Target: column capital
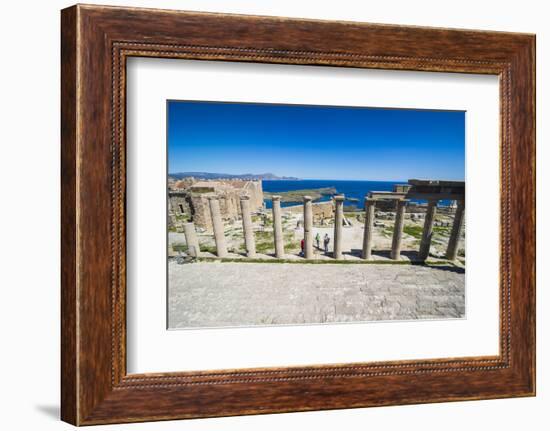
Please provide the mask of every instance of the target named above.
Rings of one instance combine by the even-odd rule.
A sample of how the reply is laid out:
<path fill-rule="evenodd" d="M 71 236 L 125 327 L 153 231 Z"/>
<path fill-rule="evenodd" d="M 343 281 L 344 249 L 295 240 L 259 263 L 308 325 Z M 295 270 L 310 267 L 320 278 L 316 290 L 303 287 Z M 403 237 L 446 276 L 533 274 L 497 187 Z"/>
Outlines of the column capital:
<path fill-rule="evenodd" d="M 308 202 L 312 201 L 312 197 L 308 195 L 304 195 L 306 196 L 303 196 L 303 200 L 304 202 Z"/>
<path fill-rule="evenodd" d="M 337 195 L 336 195 L 333 197 L 336 202 L 343 202 L 345 199 L 345 195 L 341 194 Z"/>
<path fill-rule="evenodd" d="M 273 200 L 271 201 L 279 201 L 281 200 L 281 196 L 279 195 L 272 195 L 271 199 Z"/>

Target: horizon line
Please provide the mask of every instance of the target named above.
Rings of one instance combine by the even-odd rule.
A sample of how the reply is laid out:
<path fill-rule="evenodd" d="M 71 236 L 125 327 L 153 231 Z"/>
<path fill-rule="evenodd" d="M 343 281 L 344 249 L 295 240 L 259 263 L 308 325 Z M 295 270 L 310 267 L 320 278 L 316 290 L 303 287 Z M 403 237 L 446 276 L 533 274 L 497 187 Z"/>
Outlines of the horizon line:
<path fill-rule="evenodd" d="M 407 183 L 409 180 L 383 179 L 360 179 L 338 178 L 304 178 L 288 176 L 282 176 L 292 179 L 286 179 L 282 178 L 278 179 L 265 179 L 259 178 L 256 180 L 267 181 L 300 181 L 305 180 L 314 181 L 361 181 L 382 182 L 386 182 Z M 422 180 L 445 181 L 465 181 L 465 179 L 434 178 L 414 177 L 409 179 Z M 222 179 L 226 177 L 221 176 L 214 178 L 207 178 L 204 180 Z M 229 176 L 242 176 L 246 174 L 226 174 Z M 178 174 L 182 172 L 173 172 L 167 174 L 168 176 Z M 258 175 L 260 174 L 249 174 L 252 176 Z M 193 176 L 189 176 L 188 178 Z"/>

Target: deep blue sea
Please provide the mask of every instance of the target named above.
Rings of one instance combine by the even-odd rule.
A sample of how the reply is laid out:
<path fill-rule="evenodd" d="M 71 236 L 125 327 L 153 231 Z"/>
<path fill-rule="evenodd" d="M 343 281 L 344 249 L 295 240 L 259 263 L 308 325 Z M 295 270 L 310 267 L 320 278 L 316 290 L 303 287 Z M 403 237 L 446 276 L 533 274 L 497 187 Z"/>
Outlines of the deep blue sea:
<path fill-rule="evenodd" d="M 263 192 L 281 192 L 306 189 L 315 189 L 329 187 L 333 187 L 337 189 L 338 194 L 344 194 L 346 198 L 345 205 L 360 208 L 364 208 L 364 197 L 371 191 L 392 191 L 394 184 L 406 184 L 407 181 L 400 182 L 398 181 L 359 181 L 337 180 L 262 180 Z M 281 206 L 293 206 L 302 202 L 291 203 L 293 202 L 281 202 Z M 332 196 L 324 196 L 316 202 L 329 201 Z M 272 203 L 270 199 L 265 201 L 267 208 L 272 208 Z M 351 201 L 347 198 L 354 198 L 359 201 Z"/>

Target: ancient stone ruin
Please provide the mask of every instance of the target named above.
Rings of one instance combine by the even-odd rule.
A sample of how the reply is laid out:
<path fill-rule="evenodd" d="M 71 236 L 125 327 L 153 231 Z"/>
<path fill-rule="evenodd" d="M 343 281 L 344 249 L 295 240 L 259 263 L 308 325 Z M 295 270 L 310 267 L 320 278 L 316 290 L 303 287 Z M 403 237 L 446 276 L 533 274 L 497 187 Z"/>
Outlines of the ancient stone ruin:
<path fill-rule="evenodd" d="M 424 207 L 422 236 L 416 260 L 425 261 L 429 256 L 437 205 L 440 200 L 453 201 L 454 218 L 445 256 L 447 260 L 456 261 L 459 241 L 463 231 L 465 204 L 465 183 L 461 181 L 439 181 L 410 179 L 407 185 L 397 185 L 392 192 L 370 192 L 365 198 L 365 219 L 361 257 L 369 261 L 372 257 L 373 228 L 376 207 L 393 210 L 394 224 L 390 256 L 394 260 L 400 260 L 403 231 L 406 209 L 410 208 L 411 218 L 417 214 L 418 206 L 410 200 L 428 201 Z M 197 257 L 200 252 L 195 230 L 195 225 L 213 231 L 217 257 L 227 257 L 226 239 L 224 232 L 224 219 L 238 217 L 242 219 L 246 256 L 251 258 L 256 256 L 253 227 L 250 213 L 262 207 L 261 181 L 214 182 L 192 182 L 180 190 L 176 188 L 169 191 L 171 207 L 182 205 L 181 213 L 192 212 L 194 222 L 185 224 L 185 234 L 190 253 Z M 310 196 L 303 196 L 303 205 L 287 208 L 291 211 L 303 210 L 303 238 L 304 242 L 303 257 L 307 259 L 313 259 L 313 223 L 324 223 L 324 218 L 331 217 L 334 221 L 334 240 L 332 257 L 337 260 L 343 258 L 342 241 L 342 229 L 345 224 L 343 195 L 334 195 L 331 202 L 313 203 Z M 284 258 L 285 254 L 281 216 L 280 196 L 272 195 L 273 237 L 276 258 Z M 182 200 L 188 203 L 189 207 L 183 206 Z M 319 208 L 314 211 L 316 204 Z"/>
<path fill-rule="evenodd" d="M 240 219 L 242 212 L 240 200 L 243 196 L 249 198 L 249 206 L 252 211 L 260 210 L 263 206 L 263 194 L 261 181 L 243 180 L 227 180 L 205 181 L 188 178 L 180 181 L 170 181 L 168 187 L 168 202 L 169 228 L 175 226 L 179 221 L 183 223 L 192 221 L 197 228 L 211 233 L 214 228 L 210 199 L 214 197 L 217 199 L 221 219 L 226 221 Z"/>
<path fill-rule="evenodd" d="M 456 202 L 456 207 L 453 225 L 445 257 L 449 260 L 456 260 L 459 240 L 462 232 L 464 221 L 465 197 L 465 183 L 461 181 L 439 181 L 410 179 L 408 185 L 392 192 L 371 192 L 365 199 L 366 216 L 363 249 L 363 256 L 368 259 L 371 255 L 372 229 L 374 214 L 374 209 L 378 201 L 390 201 L 395 200 L 397 205 L 393 235 L 391 254 L 392 259 L 396 260 L 400 258 L 405 208 L 407 203 L 411 199 L 419 199 L 428 201 L 418 259 L 424 261 L 428 258 L 430 249 L 437 205 L 440 200 L 450 200 Z"/>

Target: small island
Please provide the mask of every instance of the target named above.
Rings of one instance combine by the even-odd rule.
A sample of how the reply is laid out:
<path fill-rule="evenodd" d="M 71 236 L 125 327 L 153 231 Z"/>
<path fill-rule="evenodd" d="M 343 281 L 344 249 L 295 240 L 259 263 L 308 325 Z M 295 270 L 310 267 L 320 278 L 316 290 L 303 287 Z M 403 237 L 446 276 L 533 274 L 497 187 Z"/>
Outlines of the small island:
<path fill-rule="evenodd" d="M 337 192 L 336 188 L 332 187 L 327 187 L 325 188 L 296 190 L 283 192 L 263 192 L 264 199 L 271 199 L 275 195 L 281 196 L 281 202 L 302 202 L 304 196 L 311 196 L 312 200 L 318 200 L 324 196 L 331 195 L 335 195 Z"/>

